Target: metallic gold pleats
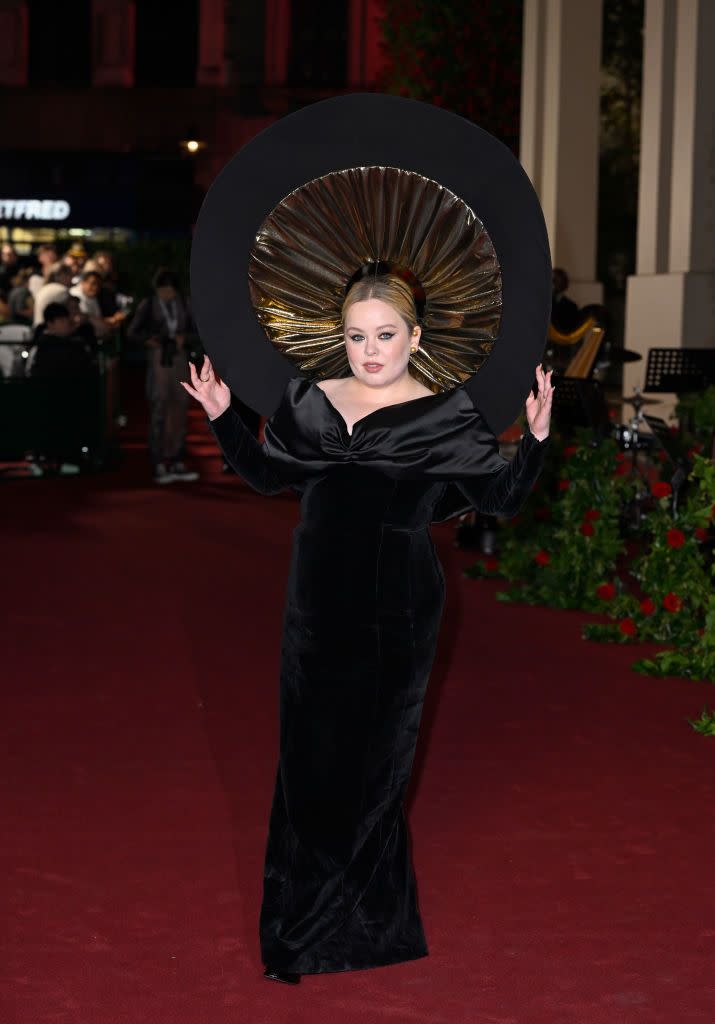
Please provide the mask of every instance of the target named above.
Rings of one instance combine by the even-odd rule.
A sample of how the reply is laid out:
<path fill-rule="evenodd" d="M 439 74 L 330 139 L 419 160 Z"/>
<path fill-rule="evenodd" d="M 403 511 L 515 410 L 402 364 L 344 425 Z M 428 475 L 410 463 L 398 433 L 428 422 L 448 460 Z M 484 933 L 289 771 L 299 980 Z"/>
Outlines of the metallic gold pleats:
<path fill-rule="evenodd" d="M 348 368 L 341 324 L 341 308 L 348 282 L 364 267 L 380 263 L 412 272 L 425 291 L 420 349 L 411 359 L 412 373 L 435 392 L 449 390 L 479 370 L 498 336 L 502 305 L 501 274 L 494 247 L 481 221 L 460 198 L 431 179 L 395 167 L 354 167 L 328 174 L 298 188 L 279 203 L 260 226 L 249 260 L 249 288 L 254 309 L 271 342 L 307 376 L 320 379 L 342 376 Z"/>

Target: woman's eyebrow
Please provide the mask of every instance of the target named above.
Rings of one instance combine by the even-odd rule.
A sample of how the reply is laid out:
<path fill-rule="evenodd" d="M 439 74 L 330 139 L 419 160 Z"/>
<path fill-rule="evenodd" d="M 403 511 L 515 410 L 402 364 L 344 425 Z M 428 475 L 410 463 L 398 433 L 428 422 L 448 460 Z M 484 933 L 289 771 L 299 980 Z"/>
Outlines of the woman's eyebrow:
<path fill-rule="evenodd" d="M 379 325 L 377 328 L 379 330 L 385 327 L 391 327 L 397 330 L 396 325 L 390 323 L 390 324 Z M 346 329 L 351 330 L 361 330 L 361 328 L 351 325 Z"/>

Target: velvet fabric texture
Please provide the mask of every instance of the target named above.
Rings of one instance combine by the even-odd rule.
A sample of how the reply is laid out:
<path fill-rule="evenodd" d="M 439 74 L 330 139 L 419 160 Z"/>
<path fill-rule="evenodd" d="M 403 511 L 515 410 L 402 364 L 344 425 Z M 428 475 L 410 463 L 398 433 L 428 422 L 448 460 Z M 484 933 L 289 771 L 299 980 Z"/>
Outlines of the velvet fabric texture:
<path fill-rule="evenodd" d="M 271 495 L 292 486 L 301 496 L 301 520 L 295 531 L 284 613 L 280 684 L 280 754 L 267 843 L 260 934 L 263 961 L 273 967 L 301 974 L 349 970 L 395 963 L 427 955 L 427 947 L 418 909 L 403 806 L 444 602 L 444 577 L 429 533 L 429 523 L 470 507 L 492 514 L 514 515 L 538 477 L 548 445 L 526 432 L 512 461 L 501 458 L 496 439 L 463 387 L 375 410 L 355 423 L 351 436 L 339 412 L 317 385 L 301 377 L 290 380 L 280 405 L 266 425 L 263 445 L 256 441 L 232 406 L 210 424 L 228 462 L 258 492 Z"/>

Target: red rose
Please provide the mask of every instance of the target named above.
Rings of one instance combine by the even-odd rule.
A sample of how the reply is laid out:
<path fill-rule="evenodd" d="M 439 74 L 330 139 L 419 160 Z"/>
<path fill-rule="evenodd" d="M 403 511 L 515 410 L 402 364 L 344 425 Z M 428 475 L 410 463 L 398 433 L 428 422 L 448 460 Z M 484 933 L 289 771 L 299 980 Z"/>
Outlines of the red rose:
<path fill-rule="evenodd" d="M 623 463 L 629 461 L 629 456 L 625 452 L 621 451 L 617 451 L 615 455 L 615 459 L 618 464 Z"/>
<path fill-rule="evenodd" d="M 564 457 L 568 459 L 574 455 L 578 450 L 578 445 L 570 445 L 565 447 L 563 453 Z"/>
<path fill-rule="evenodd" d="M 580 530 L 583 536 L 589 537 L 593 536 L 595 531 L 593 525 L 589 521 L 585 521 L 581 523 Z"/>
<path fill-rule="evenodd" d="M 682 600 L 677 594 L 670 592 L 663 597 L 663 607 L 670 612 L 679 612 L 682 607 Z"/>
<path fill-rule="evenodd" d="M 596 521 L 601 518 L 601 514 L 599 510 L 595 509 L 587 509 L 584 514 L 584 520 L 589 521 Z"/>
<path fill-rule="evenodd" d="M 642 614 L 647 616 L 653 614 L 656 608 L 655 604 L 651 598 L 645 598 L 640 604 L 640 610 Z"/>
<path fill-rule="evenodd" d="M 621 633 L 627 636 L 635 636 L 637 632 L 637 628 L 633 618 L 628 617 L 618 622 L 618 627 Z"/>
<path fill-rule="evenodd" d="M 558 487 L 559 491 L 564 491 L 568 490 L 571 482 L 567 479 L 560 479 L 558 482 Z"/>
<path fill-rule="evenodd" d="M 599 598 L 603 600 L 610 600 L 614 598 L 616 594 L 616 589 L 614 584 L 610 582 L 606 582 L 597 587 L 596 593 Z"/>
<path fill-rule="evenodd" d="M 624 476 L 629 474 L 631 470 L 629 463 L 625 462 L 618 464 L 615 471 L 614 475 L 619 477 Z"/>
<path fill-rule="evenodd" d="M 499 567 L 499 560 L 495 557 L 490 557 L 485 560 L 484 565 L 485 570 L 489 572 L 494 572 L 498 571 Z"/>
<path fill-rule="evenodd" d="M 706 540 L 708 535 L 708 530 L 702 527 L 695 528 L 694 534 L 697 540 L 702 542 Z"/>
<path fill-rule="evenodd" d="M 667 453 L 663 449 L 659 449 L 657 453 L 657 457 L 660 461 L 664 463 L 667 461 L 668 457 Z"/>
<path fill-rule="evenodd" d="M 685 543 L 686 538 L 683 532 L 675 527 L 667 531 L 666 539 L 669 546 L 676 549 L 681 548 Z"/>
<path fill-rule="evenodd" d="M 545 550 L 541 549 L 534 557 L 534 559 L 539 565 L 544 566 L 550 563 L 550 555 Z"/>
<path fill-rule="evenodd" d="M 652 495 L 656 498 L 660 499 L 661 498 L 667 497 L 672 494 L 672 488 L 670 484 L 664 481 L 656 481 L 652 487 Z"/>

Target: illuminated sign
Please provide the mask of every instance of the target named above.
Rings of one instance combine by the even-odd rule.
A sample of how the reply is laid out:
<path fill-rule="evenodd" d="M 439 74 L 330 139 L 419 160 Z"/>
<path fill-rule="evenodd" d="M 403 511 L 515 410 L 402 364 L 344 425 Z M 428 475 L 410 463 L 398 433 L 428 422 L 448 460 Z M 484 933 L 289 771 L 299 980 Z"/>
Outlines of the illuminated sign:
<path fill-rule="evenodd" d="M 22 221 L 64 221 L 69 217 L 71 209 L 70 205 L 66 200 L 60 199 L 0 199 L 0 218 L 5 220 Z"/>

